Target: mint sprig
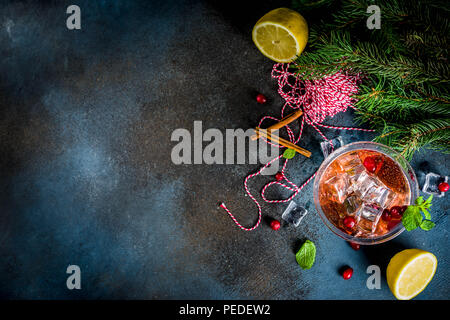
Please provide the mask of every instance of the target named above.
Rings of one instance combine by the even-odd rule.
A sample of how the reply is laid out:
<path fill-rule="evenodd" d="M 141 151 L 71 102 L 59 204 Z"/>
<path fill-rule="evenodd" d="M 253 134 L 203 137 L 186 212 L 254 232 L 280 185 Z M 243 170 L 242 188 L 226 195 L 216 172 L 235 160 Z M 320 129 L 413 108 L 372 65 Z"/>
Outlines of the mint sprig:
<path fill-rule="evenodd" d="M 306 240 L 303 244 L 299 250 L 296 255 L 296 260 L 302 269 L 310 269 L 314 263 L 315 262 L 316 250 L 314 243 L 309 240 Z"/>
<path fill-rule="evenodd" d="M 402 222 L 404 226 L 407 231 L 411 231 L 419 227 L 426 231 L 431 230 L 435 225 L 431 220 L 431 216 L 428 210 L 431 206 L 431 202 L 433 197 L 431 194 L 425 202 L 422 196 L 418 197 L 415 202 L 415 205 L 410 205 L 404 213 L 402 218 Z"/>

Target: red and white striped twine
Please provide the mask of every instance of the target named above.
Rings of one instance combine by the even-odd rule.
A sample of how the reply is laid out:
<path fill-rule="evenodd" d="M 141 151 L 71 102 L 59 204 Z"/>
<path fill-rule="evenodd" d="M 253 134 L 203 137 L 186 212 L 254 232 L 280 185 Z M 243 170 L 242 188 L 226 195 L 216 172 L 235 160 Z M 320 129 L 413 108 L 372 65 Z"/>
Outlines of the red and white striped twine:
<path fill-rule="evenodd" d="M 285 101 L 281 111 L 281 118 L 283 118 L 285 110 L 287 106 L 293 109 L 298 109 L 302 108 L 303 114 L 297 139 L 289 125 L 285 126 L 290 142 L 297 144 L 300 140 L 302 135 L 305 122 L 313 127 L 320 135 L 323 139 L 327 141 L 333 146 L 332 142 L 319 130 L 318 126 L 329 129 L 346 130 L 356 130 L 370 132 L 375 130 L 347 127 L 332 126 L 321 124 L 328 117 L 333 117 L 340 112 L 345 112 L 348 107 L 355 109 L 353 95 L 358 92 L 358 84 L 361 79 L 361 74 L 355 74 L 353 75 L 348 72 L 340 71 L 332 75 L 327 75 L 318 80 L 303 80 L 294 73 L 289 71 L 289 64 L 283 64 L 279 63 L 274 65 L 271 75 L 273 78 L 278 80 L 278 92 Z M 272 181 L 265 185 L 261 192 L 261 196 L 264 201 L 268 203 L 282 203 L 291 201 L 316 175 L 317 171 L 311 176 L 299 187 L 287 178 L 285 173 L 288 159 L 285 159 L 281 172 L 284 179 L 283 182 L 276 181 Z M 261 206 L 254 196 L 250 192 L 248 186 L 248 180 L 258 175 L 276 161 L 281 161 L 282 155 L 279 155 L 267 163 L 256 172 L 247 176 L 244 181 L 244 188 L 246 192 L 256 205 L 258 209 L 258 219 L 256 223 L 253 227 L 247 228 L 241 225 L 223 202 L 219 206 L 224 209 L 239 228 L 245 231 L 252 231 L 258 227 L 262 218 L 262 210 Z M 294 193 L 286 199 L 272 200 L 266 198 L 265 192 L 271 185 L 278 185 Z M 260 127 L 264 120 L 270 119 L 276 121 L 281 120 L 270 116 L 264 116 L 260 121 L 258 126 Z M 284 146 L 278 145 L 264 138 L 267 143 L 279 148 L 284 148 Z"/>

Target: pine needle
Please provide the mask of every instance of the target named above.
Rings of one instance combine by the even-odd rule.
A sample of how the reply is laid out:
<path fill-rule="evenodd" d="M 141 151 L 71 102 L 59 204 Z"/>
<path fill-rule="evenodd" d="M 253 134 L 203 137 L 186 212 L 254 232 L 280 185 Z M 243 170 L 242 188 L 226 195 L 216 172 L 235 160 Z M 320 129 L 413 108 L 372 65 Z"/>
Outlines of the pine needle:
<path fill-rule="evenodd" d="M 346 0 L 320 1 L 296 0 L 293 7 L 309 16 L 310 36 L 308 47 L 295 63 L 297 76 L 303 79 L 315 79 L 343 70 L 362 73 L 365 78 L 356 97 L 357 120 L 369 124 L 380 133 L 375 140 L 390 146 L 402 153 L 407 159 L 411 159 L 415 151 L 426 148 L 440 151 L 450 153 L 450 82 L 448 61 L 450 45 L 450 25 L 447 18 L 450 9 L 447 1 L 437 0 L 411 1 L 407 0 L 379 0 L 375 3 L 382 9 L 381 30 L 369 30 L 365 25 L 370 13 L 366 12 L 368 6 L 374 4 L 369 0 Z"/>

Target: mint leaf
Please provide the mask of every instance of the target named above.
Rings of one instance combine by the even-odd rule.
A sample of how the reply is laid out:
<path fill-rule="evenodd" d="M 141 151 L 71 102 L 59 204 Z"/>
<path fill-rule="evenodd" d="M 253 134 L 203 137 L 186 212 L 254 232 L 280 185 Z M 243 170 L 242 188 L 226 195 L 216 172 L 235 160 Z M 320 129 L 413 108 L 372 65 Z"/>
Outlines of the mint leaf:
<path fill-rule="evenodd" d="M 416 202 L 415 200 L 416 205 L 420 206 L 421 205 L 424 203 L 423 197 L 421 196 L 419 196 L 416 200 Z"/>
<path fill-rule="evenodd" d="M 296 260 L 302 269 L 310 269 L 314 263 L 315 262 L 316 250 L 314 243 L 309 240 L 306 240 L 303 244 L 299 250 L 296 255 Z"/>
<path fill-rule="evenodd" d="M 421 205 L 427 209 L 432 205 L 431 202 L 433 198 L 433 195 L 430 195 L 428 198 L 428 199 Z"/>
<path fill-rule="evenodd" d="M 422 215 L 421 215 L 419 207 L 413 205 L 408 207 L 406 211 L 404 213 L 402 218 L 402 222 L 406 230 L 409 231 L 413 230 L 420 226 L 423 219 Z"/>
<path fill-rule="evenodd" d="M 421 208 L 422 212 L 424 213 L 425 219 L 430 220 L 431 220 L 431 216 L 429 212 L 425 208 Z"/>
<path fill-rule="evenodd" d="M 431 194 L 425 202 L 422 196 L 421 196 L 416 199 L 416 205 L 412 205 L 407 208 L 403 215 L 402 222 L 406 230 L 409 231 L 416 229 L 417 227 L 421 227 L 423 230 L 428 231 L 434 228 L 435 224 L 431 220 L 431 215 L 427 209 L 432 206 L 431 202 L 433 198 Z M 422 212 L 425 217 L 425 221 L 421 213 Z"/>
<path fill-rule="evenodd" d="M 295 156 L 296 152 L 295 150 L 291 149 L 286 149 L 283 154 L 283 157 L 286 159 L 291 159 Z"/>
<path fill-rule="evenodd" d="M 423 230 L 428 231 L 432 229 L 435 225 L 436 224 L 429 220 L 423 220 L 421 224 L 420 225 L 420 226 Z"/>
<path fill-rule="evenodd" d="M 425 202 L 427 203 L 431 203 L 432 199 L 433 199 L 433 195 L 431 194 Z"/>

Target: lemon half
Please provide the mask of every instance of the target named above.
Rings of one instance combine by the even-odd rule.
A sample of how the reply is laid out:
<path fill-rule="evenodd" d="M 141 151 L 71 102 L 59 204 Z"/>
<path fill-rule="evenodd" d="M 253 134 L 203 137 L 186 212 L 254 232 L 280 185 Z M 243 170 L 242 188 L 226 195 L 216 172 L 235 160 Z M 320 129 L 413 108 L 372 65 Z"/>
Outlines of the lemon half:
<path fill-rule="evenodd" d="M 255 25 L 252 32 L 252 37 L 253 41 L 259 50 L 267 57 L 275 61 L 284 63 L 293 61 L 305 48 L 308 38 L 308 28 L 306 20 L 298 12 L 285 8 L 279 8 L 269 12 L 259 19 Z"/>
<path fill-rule="evenodd" d="M 407 249 L 396 254 L 390 261 L 387 268 L 387 279 L 388 285 L 395 297 L 400 300 L 408 300 L 413 298 L 424 290 L 434 276 L 437 266 L 437 259 L 432 253 L 418 249 Z"/>

